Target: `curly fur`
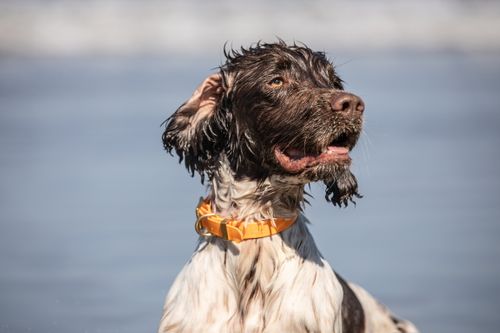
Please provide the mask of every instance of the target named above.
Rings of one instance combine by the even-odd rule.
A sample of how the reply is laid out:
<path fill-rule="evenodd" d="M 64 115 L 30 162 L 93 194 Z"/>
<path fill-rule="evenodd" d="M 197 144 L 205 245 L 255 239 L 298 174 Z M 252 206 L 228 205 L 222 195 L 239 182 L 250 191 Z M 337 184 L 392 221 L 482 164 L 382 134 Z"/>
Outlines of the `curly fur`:
<path fill-rule="evenodd" d="M 222 90 L 210 115 L 192 126 L 192 109 L 183 104 L 168 120 L 163 139 L 165 149 L 170 152 L 174 150 L 192 173 L 197 172 L 201 175 L 203 180 L 206 174 L 210 179 L 221 155 L 226 156 L 238 179 L 246 177 L 259 181 L 265 179 L 272 174 L 284 173 L 275 162 L 270 148 L 277 146 L 289 147 L 294 146 L 317 152 L 319 148 L 341 134 L 350 140 L 349 144 L 353 147 L 359 136 L 362 124 L 361 117 L 347 117 L 331 112 L 329 100 L 343 90 L 342 81 L 335 71 L 333 66 L 321 52 L 315 52 L 306 47 L 294 45 L 290 47 L 281 42 L 274 44 L 257 44 L 252 47 L 238 51 L 225 51 L 227 62 L 220 67 L 221 85 Z M 323 180 L 327 187 L 327 198 L 335 205 L 345 205 L 355 197 L 359 197 L 356 179 L 347 168 L 337 165 L 305 171 L 303 175 L 296 175 L 310 181 Z M 272 92 L 262 89 L 262 83 L 272 78 L 277 72 L 290 78 L 291 83 L 286 90 Z"/>
<path fill-rule="evenodd" d="M 296 216 L 299 210 L 299 218 L 290 228 L 274 236 L 235 243 L 214 236 L 200 237 L 197 249 L 174 283 L 166 299 L 159 332 L 186 333 L 204 332 L 229 333 L 324 332 L 347 333 L 416 333 L 416 329 L 411 323 L 397 319 L 360 287 L 347 283 L 335 273 L 321 255 L 307 227 L 308 220 L 300 212 L 305 202 L 304 184 L 321 180 L 326 184 L 325 198 L 337 206 L 345 206 L 359 197 L 357 180 L 350 170 L 351 159 L 344 153 L 353 148 L 361 133 L 364 105 L 359 97 L 344 91 L 342 81 L 324 53 L 313 51 L 302 44 L 289 46 L 280 41 L 273 44 L 258 43 L 250 48 L 224 51 L 226 60 L 217 73 L 209 76 L 166 122 L 162 140 L 167 152 L 175 151 L 192 175 L 199 173 L 203 181 L 208 176 L 212 210 L 220 215 L 252 222 L 267 218 Z"/>

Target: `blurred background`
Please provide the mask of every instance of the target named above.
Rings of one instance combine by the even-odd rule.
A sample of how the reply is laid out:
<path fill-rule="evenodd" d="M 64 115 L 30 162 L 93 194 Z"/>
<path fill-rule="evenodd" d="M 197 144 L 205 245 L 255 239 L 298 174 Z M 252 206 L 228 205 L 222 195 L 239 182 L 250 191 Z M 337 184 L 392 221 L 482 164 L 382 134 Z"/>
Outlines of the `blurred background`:
<path fill-rule="evenodd" d="M 363 97 L 367 106 L 365 132 L 354 153 L 354 168 L 364 198 L 346 209 L 333 208 L 324 201 L 322 185 L 311 186 L 312 204 L 306 208 L 313 234 L 323 254 L 340 274 L 362 285 L 396 313 L 415 322 L 422 332 L 496 332 L 500 324 L 500 174 L 500 3 L 495 1 L 263 1 L 123 1 L 1 0 L 0 13 L 0 332 L 131 332 L 156 332 L 165 294 L 195 247 L 194 207 L 207 190 L 161 149 L 161 123 L 188 97 L 200 81 L 225 61 L 221 52 L 225 42 L 236 48 L 259 40 L 275 42 L 277 36 L 289 42 L 300 41 L 317 50 L 325 51 L 346 83 L 346 88 Z"/>

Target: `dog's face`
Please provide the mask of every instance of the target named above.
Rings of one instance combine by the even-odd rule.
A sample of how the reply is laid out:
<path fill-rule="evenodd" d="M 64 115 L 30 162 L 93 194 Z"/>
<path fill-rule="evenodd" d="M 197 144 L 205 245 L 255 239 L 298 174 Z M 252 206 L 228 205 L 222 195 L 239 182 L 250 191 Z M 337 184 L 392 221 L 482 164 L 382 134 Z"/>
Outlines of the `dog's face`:
<path fill-rule="evenodd" d="M 358 196 L 356 179 L 349 170 L 351 162 L 349 153 L 357 141 L 361 131 L 364 105 L 359 97 L 343 91 L 342 82 L 323 53 L 315 52 L 306 47 L 288 46 L 281 42 L 276 44 L 261 44 L 247 50 L 226 53 L 227 60 L 220 73 L 210 76 L 195 92 L 191 98 L 177 110 L 169 120 L 163 135 L 164 146 L 170 152 L 172 148 L 184 159 L 188 169 L 210 175 L 217 167 L 222 153 L 226 156 L 236 176 L 261 180 L 272 175 L 290 177 L 303 183 L 321 180 L 327 185 L 326 198 L 336 205 L 346 205 L 353 196 Z"/>

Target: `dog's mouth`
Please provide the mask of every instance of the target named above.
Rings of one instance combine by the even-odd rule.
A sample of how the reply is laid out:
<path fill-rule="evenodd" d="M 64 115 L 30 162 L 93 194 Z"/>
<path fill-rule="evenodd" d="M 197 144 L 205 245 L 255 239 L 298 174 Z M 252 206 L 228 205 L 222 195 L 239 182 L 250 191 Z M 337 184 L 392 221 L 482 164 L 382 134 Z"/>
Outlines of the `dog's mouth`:
<path fill-rule="evenodd" d="M 281 167 L 286 171 L 290 173 L 298 173 L 303 171 L 306 169 L 320 165 L 340 163 L 345 163 L 350 161 L 349 151 L 351 150 L 354 144 L 349 136 L 345 134 L 342 134 L 327 145 L 319 149 L 315 152 L 309 152 L 294 147 L 286 148 L 276 147 L 274 150 L 275 157 Z"/>

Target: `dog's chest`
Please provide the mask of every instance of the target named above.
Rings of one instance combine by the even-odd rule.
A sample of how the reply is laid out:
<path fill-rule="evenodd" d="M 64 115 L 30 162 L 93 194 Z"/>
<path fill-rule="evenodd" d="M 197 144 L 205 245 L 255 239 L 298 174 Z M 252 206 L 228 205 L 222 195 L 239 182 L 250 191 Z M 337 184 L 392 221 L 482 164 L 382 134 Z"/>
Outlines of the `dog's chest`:
<path fill-rule="evenodd" d="M 242 332 L 275 332 L 279 331 L 300 332 L 331 332 L 335 324 L 336 313 L 340 310 L 341 295 L 337 281 L 327 263 L 323 261 L 319 263 L 306 259 L 298 255 L 296 251 L 277 239 L 270 241 L 266 239 L 244 244 L 240 248 L 240 254 L 233 257 L 235 267 L 227 267 L 236 272 L 233 282 L 236 292 L 237 309 L 241 313 L 239 320 L 242 325 Z"/>
<path fill-rule="evenodd" d="M 235 244 L 216 239 L 201 244 L 172 287 L 166 301 L 164 321 L 166 326 L 183 328 L 178 330 L 172 329 L 165 332 L 280 332 L 340 332 L 340 306 L 342 298 L 342 289 L 329 265 L 322 260 L 306 258 L 279 237 L 246 241 L 239 244 Z M 301 239 L 307 251 L 312 251 L 316 247 L 307 243 L 308 239 Z M 190 313 L 190 320 L 186 320 L 186 312 Z"/>

